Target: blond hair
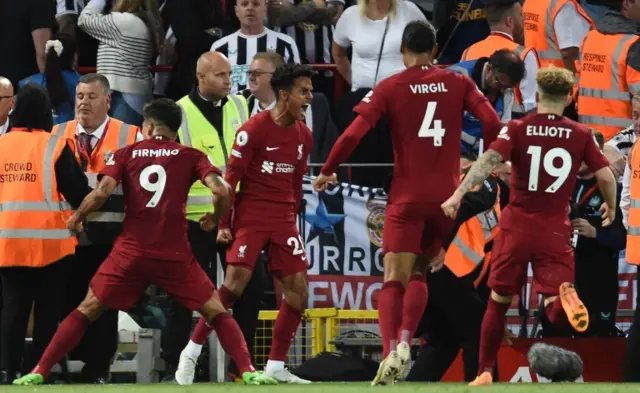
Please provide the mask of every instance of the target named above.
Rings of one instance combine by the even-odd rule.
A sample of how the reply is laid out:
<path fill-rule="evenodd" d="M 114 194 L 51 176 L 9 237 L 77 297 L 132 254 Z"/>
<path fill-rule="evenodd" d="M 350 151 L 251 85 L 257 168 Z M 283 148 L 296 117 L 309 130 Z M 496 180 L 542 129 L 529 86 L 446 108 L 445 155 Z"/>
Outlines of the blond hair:
<path fill-rule="evenodd" d="M 281 55 L 274 51 L 267 51 L 263 52 L 259 52 L 254 55 L 252 61 L 257 60 L 265 60 L 269 62 L 273 65 L 274 69 L 278 68 L 284 64 L 284 61 Z"/>
<path fill-rule="evenodd" d="M 536 75 L 536 80 L 538 87 L 538 92 L 540 101 L 546 101 L 552 104 L 565 104 L 568 97 L 571 93 L 576 81 L 573 73 L 566 69 L 550 66 L 539 70 Z"/>
<path fill-rule="evenodd" d="M 370 0 L 357 0 L 357 4 L 360 12 L 361 17 L 365 17 L 366 15 L 367 6 L 368 6 Z M 397 13 L 397 6 L 398 0 L 390 0 L 390 6 L 388 16 L 393 17 L 395 17 Z"/>

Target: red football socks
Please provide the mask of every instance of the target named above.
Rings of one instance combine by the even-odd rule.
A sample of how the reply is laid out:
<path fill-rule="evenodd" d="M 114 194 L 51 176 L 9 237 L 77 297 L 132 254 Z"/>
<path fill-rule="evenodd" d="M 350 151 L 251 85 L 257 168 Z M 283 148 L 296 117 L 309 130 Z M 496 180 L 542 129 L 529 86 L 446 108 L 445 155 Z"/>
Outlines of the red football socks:
<path fill-rule="evenodd" d="M 34 374 L 40 374 L 46 379 L 51 370 L 63 357 L 74 349 L 79 344 L 91 322 L 87 317 L 75 308 L 63 321 L 58 328 L 52 340 L 47 347 L 36 367 L 30 372 Z"/>
<path fill-rule="evenodd" d="M 301 319 L 301 312 L 295 309 L 283 301 L 280 307 L 279 312 L 274 325 L 272 343 L 268 360 L 285 361 L 288 352 L 292 341 L 298 329 Z"/>
<path fill-rule="evenodd" d="M 420 274 L 414 274 L 410 279 L 403 298 L 402 313 L 402 322 L 398 339 L 398 342 L 405 342 L 410 344 L 413 337 L 423 315 L 428 301 L 428 290 L 424 275 Z"/>
<path fill-rule="evenodd" d="M 238 325 L 228 312 L 224 312 L 216 315 L 211 321 L 209 325 L 215 330 L 219 341 L 223 349 L 231 358 L 237 366 L 241 375 L 245 372 L 251 372 L 256 371 L 252 365 L 251 358 L 246 342 Z"/>
<path fill-rule="evenodd" d="M 506 317 L 506 313 L 511 303 L 500 303 L 489 297 L 487 308 L 482 322 L 480 342 L 479 364 L 478 375 L 487 372 L 493 373 L 496 362 L 498 351 L 504 336 Z"/>
<path fill-rule="evenodd" d="M 383 356 L 386 357 L 390 352 L 396 348 L 398 332 L 402 321 L 403 295 L 405 291 L 404 287 L 400 281 L 385 281 L 381 289 L 378 294 L 379 327 L 383 343 Z"/>
<path fill-rule="evenodd" d="M 561 327 L 565 327 L 569 326 L 569 321 L 565 312 L 562 305 L 559 295 L 554 301 L 545 306 L 545 312 L 548 319 L 550 323 L 556 326 Z"/>
<path fill-rule="evenodd" d="M 197 344 L 202 345 L 204 344 L 208 337 L 214 329 L 207 322 L 205 318 L 201 317 L 196 326 L 193 332 L 191 337 L 191 341 Z M 222 285 L 218 291 L 218 295 L 223 306 L 228 310 L 239 297 L 223 285 Z"/>

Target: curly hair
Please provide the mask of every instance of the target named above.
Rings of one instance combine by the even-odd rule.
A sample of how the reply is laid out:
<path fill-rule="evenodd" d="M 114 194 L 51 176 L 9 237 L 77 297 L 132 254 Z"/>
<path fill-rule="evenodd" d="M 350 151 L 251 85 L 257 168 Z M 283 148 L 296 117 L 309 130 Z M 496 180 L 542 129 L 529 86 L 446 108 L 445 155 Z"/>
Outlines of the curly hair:
<path fill-rule="evenodd" d="M 310 78 L 315 74 L 311 67 L 306 65 L 292 64 L 286 64 L 275 69 L 270 84 L 277 98 L 280 90 L 290 91 L 293 87 L 297 78 L 304 77 Z"/>
<path fill-rule="evenodd" d="M 48 92 L 41 86 L 33 83 L 28 83 L 21 87 L 15 98 L 15 105 L 13 110 L 9 116 L 10 122 L 10 127 L 44 130 L 50 132 L 53 126 L 52 107 Z"/>
<path fill-rule="evenodd" d="M 539 70 L 536 75 L 536 79 L 540 96 L 540 100 L 546 100 L 558 103 L 565 102 L 567 97 L 571 92 L 576 82 L 575 77 L 572 72 L 566 69 L 551 66 Z"/>
<path fill-rule="evenodd" d="M 159 98 L 145 105 L 143 109 L 143 116 L 145 120 L 153 122 L 157 126 L 166 126 L 171 132 L 176 133 L 181 125 L 182 119 L 182 111 L 176 102 L 168 98 Z"/>

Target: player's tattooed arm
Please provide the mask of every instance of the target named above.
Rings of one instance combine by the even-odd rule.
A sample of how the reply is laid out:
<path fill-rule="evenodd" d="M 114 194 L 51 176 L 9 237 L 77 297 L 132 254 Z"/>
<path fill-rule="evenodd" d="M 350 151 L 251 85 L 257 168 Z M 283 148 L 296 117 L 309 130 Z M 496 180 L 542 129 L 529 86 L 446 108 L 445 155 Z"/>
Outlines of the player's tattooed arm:
<path fill-rule="evenodd" d="M 104 205 L 104 204 L 109 198 L 115 190 L 118 184 L 116 180 L 108 176 L 103 176 L 97 187 L 86 196 L 79 207 L 74 214 L 72 218 L 75 222 L 82 222 L 90 213 L 94 212 Z"/>
<path fill-rule="evenodd" d="M 232 194 L 232 190 L 229 184 L 221 176 L 211 171 L 204 179 L 207 186 L 211 191 L 213 195 L 213 200 L 214 212 L 212 220 L 216 223 L 218 223 L 222 216 L 227 213 L 230 203 Z"/>
<path fill-rule="evenodd" d="M 502 155 L 496 151 L 492 150 L 488 150 L 474 163 L 458 188 L 457 192 L 463 195 L 470 191 L 478 185 L 483 183 L 492 172 L 503 160 Z"/>

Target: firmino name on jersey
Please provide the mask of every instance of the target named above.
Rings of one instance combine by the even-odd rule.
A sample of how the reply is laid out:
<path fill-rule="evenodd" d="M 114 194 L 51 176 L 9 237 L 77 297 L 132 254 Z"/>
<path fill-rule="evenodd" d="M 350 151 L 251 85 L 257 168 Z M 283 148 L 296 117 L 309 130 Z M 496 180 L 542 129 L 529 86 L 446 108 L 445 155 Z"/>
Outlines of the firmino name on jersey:
<path fill-rule="evenodd" d="M 551 126 L 538 126 L 528 125 L 526 133 L 527 136 L 542 136 L 562 138 L 569 139 L 570 135 L 573 130 L 568 128 L 559 127 Z"/>
<path fill-rule="evenodd" d="M 165 157 L 174 156 L 179 154 L 179 149 L 135 149 L 132 154 L 132 158 L 146 158 L 161 157 Z"/>
<path fill-rule="evenodd" d="M 418 84 L 410 85 L 410 88 L 413 94 L 424 94 L 435 93 L 448 92 L 447 88 L 443 82 L 437 82 L 439 83 L 422 84 Z"/>

